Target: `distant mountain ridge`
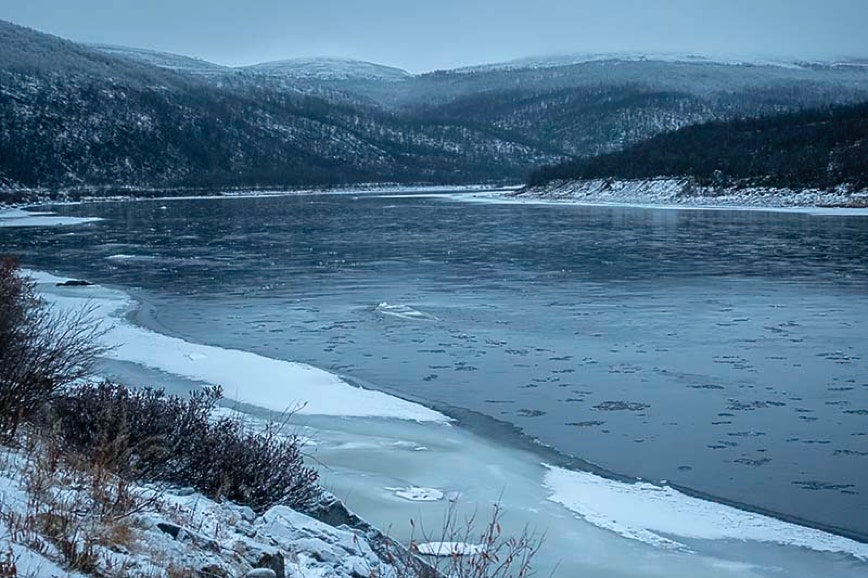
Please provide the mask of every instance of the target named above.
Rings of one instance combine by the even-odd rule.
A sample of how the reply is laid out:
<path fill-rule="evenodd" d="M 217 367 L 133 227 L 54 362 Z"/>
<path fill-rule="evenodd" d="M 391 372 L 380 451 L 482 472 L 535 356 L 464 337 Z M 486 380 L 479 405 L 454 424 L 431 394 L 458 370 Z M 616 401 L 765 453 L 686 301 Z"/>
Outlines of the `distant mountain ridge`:
<path fill-rule="evenodd" d="M 606 61 L 635 62 L 658 62 L 731 65 L 736 66 L 761 66 L 778 67 L 794 69 L 801 68 L 845 66 L 865 66 L 864 60 L 849 58 L 809 59 L 735 55 L 715 57 L 684 53 L 650 52 L 602 52 L 598 53 L 573 53 L 540 55 L 496 63 L 468 66 L 455 69 L 456 72 L 476 72 L 490 70 L 513 70 L 529 68 L 549 68 Z"/>
<path fill-rule="evenodd" d="M 656 135 L 701 122 L 767 115 L 813 107 L 868 101 L 868 68 L 860 66 L 741 66 L 700 61 L 602 60 L 547 66 L 523 64 L 412 75 L 400 69 L 345 59 L 299 59 L 242 67 L 226 67 L 193 58 L 142 49 L 82 45 L 0 21 L 0 187 L 62 188 L 113 187 L 287 187 L 365 182 L 429 183 L 522 182 L 536 167 L 618 151 Z"/>
<path fill-rule="evenodd" d="M 470 73 L 545 68 L 553 68 L 598 62 L 658 62 L 719 65 L 776 67 L 792 69 L 844 67 L 859 67 L 868 66 L 868 58 L 837 58 L 815 59 L 731 55 L 714 57 L 687 53 L 649 52 L 626 51 L 622 52 L 570 53 L 533 56 L 498 62 L 431 71 L 414 74 L 398 67 L 343 57 L 318 56 L 314 57 L 295 57 L 246 65 L 232 66 L 218 64 L 199 58 L 161 51 L 117 45 L 89 44 L 95 49 L 114 55 L 140 59 L 145 62 L 170 68 L 182 68 L 197 63 L 204 68 L 228 72 L 232 71 L 281 69 L 285 67 L 290 72 L 299 71 L 299 76 L 311 76 L 326 79 L 340 78 L 345 80 L 356 76 L 342 71 L 353 72 L 353 67 L 357 65 L 362 72 L 366 69 L 384 72 L 386 77 L 406 78 L 441 73 Z M 360 77 L 379 78 L 380 74 L 368 75 L 360 74 Z M 315 74 L 307 74 L 308 67 L 314 70 Z"/>
<path fill-rule="evenodd" d="M 166 69 L 195 74 L 224 74 L 232 71 L 231 67 L 216 64 L 202 59 L 166 52 L 120 46 L 100 44 L 93 44 L 88 46 L 108 55 L 142 61 L 140 62 Z"/>
<path fill-rule="evenodd" d="M 139 61 L 143 63 L 180 72 L 205 75 L 229 75 L 236 73 L 252 72 L 267 75 L 326 80 L 370 79 L 375 80 L 404 79 L 413 75 L 403 69 L 352 59 L 326 57 L 296 58 L 266 62 L 243 66 L 228 66 L 216 64 L 205 60 L 162 51 L 101 44 L 87 45 L 108 55 Z"/>

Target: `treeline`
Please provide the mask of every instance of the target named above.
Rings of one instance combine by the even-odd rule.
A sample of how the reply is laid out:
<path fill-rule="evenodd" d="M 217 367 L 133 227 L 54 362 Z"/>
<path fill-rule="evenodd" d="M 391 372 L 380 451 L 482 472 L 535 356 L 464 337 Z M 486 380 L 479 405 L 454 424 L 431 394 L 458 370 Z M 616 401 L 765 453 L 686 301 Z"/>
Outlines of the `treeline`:
<path fill-rule="evenodd" d="M 572 180 L 601 178 L 646 179 L 657 177 L 691 177 L 701 184 L 727 186 L 744 184 L 796 188 L 832 188 L 845 183 L 860 188 L 868 188 L 868 103 L 858 105 L 829 107 L 761 118 L 709 123 L 685 127 L 647 140 L 622 151 L 545 167 L 533 173 L 529 179 L 530 186 L 541 186 L 555 180 Z"/>
<path fill-rule="evenodd" d="M 0 21 L 0 188 L 69 189 L 100 187 L 186 188 L 191 187 L 284 187 L 368 182 L 445 183 L 518 180 L 533 167 L 559 157 L 482 129 L 405 118 L 375 107 L 329 101 L 272 83 L 210 83 L 200 78 L 117 57 Z"/>

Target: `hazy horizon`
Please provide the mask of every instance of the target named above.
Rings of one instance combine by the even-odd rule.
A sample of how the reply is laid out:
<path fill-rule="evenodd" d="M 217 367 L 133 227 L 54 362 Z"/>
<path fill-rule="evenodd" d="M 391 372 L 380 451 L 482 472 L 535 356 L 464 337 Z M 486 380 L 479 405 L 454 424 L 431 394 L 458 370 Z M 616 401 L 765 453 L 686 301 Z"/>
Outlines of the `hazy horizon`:
<path fill-rule="evenodd" d="M 480 0 L 471 5 L 452 0 L 412 5 L 396 0 L 374 0 L 363 5 L 347 0 L 294 1 L 258 0 L 244 6 L 234 0 L 188 0 L 181 5 L 169 0 L 155 0 L 145 3 L 128 0 L 83 0 L 73 3 L 57 0 L 7 0 L 0 8 L 1 19 L 80 42 L 113 45 L 174 53 L 228 66 L 237 66 L 297 58 L 326 57 L 355 59 L 401 68 L 416 73 L 555 55 L 600 54 L 693 55 L 713 59 L 833 60 L 839 58 L 868 58 L 868 47 L 861 37 L 863 23 L 868 22 L 868 3 L 860 0 L 653 0 L 539 0 L 532 8 L 517 0 Z"/>

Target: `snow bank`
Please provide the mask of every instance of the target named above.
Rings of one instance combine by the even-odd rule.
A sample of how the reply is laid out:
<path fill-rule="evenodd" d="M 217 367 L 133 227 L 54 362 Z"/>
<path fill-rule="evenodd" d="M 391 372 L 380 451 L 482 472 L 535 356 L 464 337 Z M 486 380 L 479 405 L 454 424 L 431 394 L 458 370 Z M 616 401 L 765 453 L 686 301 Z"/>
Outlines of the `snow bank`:
<path fill-rule="evenodd" d="M 106 354 L 109 358 L 133 363 L 199 382 L 222 386 L 227 398 L 276 411 L 294 411 L 300 414 L 333 416 L 390 418 L 427 422 L 447 423 L 449 419 L 440 413 L 384 393 L 351 386 L 335 375 L 305 364 L 273 359 L 243 351 L 196 344 L 150 331 L 124 321 L 121 316 L 134 306 L 127 294 L 98 286 L 67 288 L 54 287 L 65 279 L 40 272 L 29 272 L 39 285 L 39 290 L 47 301 L 62 309 L 72 309 L 89 305 L 96 308 L 95 314 L 113 325 L 105 340 L 116 348 Z"/>
<path fill-rule="evenodd" d="M 103 220 L 97 217 L 81 217 L 55 216 L 50 212 L 42 212 L 28 211 L 21 209 L 12 209 L 0 211 L 0 228 L 15 227 L 37 227 L 71 225 L 76 225 Z"/>
<path fill-rule="evenodd" d="M 532 204 L 567 204 L 640 207 L 660 209 L 739 210 L 797 212 L 815 215 L 868 216 L 868 191 L 852 191 L 844 187 L 831 191 L 812 189 L 797 190 L 767 187 L 751 187 L 719 189 L 697 185 L 688 179 L 660 178 L 645 180 L 619 180 L 597 179 L 574 181 L 557 181 L 545 186 L 525 189 L 517 193 L 492 192 L 483 194 L 454 196 L 459 199 L 489 202 Z"/>
<path fill-rule="evenodd" d="M 725 505 L 688 496 L 668 486 L 658 486 L 647 483 L 625 483 L 607 479 L 588 473 L 547 466 L 544 483 L 551 492 L 549 500 L 559 503 L 594 525 L 617 533 L 624 537 L 669 549 L 687 549 L 677 538 L 708 540 L 730 540 L 768 542 L 811 549 L 816 551 L 845 553 L 868 562 L 868 545 L 818 530 L 784 522 L 767 516 L 744 511 Z"/>

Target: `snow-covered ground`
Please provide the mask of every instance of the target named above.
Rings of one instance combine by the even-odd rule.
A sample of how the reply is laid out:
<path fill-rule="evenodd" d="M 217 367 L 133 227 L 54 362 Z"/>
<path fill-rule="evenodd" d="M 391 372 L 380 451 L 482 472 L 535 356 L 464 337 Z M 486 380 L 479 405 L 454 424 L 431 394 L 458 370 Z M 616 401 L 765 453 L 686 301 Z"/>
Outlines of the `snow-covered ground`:
<path fill-rule="evenodd" d="M 839 215 L 868 216 L 868 191 L 852 191 L 842 188 L 831 192 L 817 189 L 792 190 L 763 187 L 729 188 L 722 191 L 696 185 L 685 179 L 660 178 L 649 180 L 609 180 L 599 179 L 579 181 L 558 181 L 546 186 L 526 189 L 517 192 L 499 191 L 461 196 L 467 200 L 536 204 L 569 204 L 627 206 L 657 208 L 692 209 L 752 210 L 798 212 L 820 215 L 828 214 Z"/>
<path fill-rule="evenodd" d="M 182 575 L 225 576 L 274 576 L 338 578 L 365 576 L 397 577 L 400 573 L 390 564 L 383 562 L 371 547 L 369 532 L 344 526 L 336 528 L 284 506 L 275 506 L 258 516 L 249 508 L 228 502 L 218 503 L 189 489 L 168 489 L 137 485 L 120 490 L 114 481 L 91 477 L 91 473 L 62 466 L 53 472 L 38 453 L 0 447 L 0 546 L 4 555 L 10 551 L 16 574 L 0 572 L 3 576 L 75 578 L 93 573 L 102 576 L 161 578 Z M 111 497 L 123 490 L 136 497 L 128 512 L 107 516 L 101 514 L 100 491 Z M 62 566 L 70 551 L 62 548 L 71 541 L 79 552 L 88 552 L 78 562 L 90 571 L 72 572 Z M 281 573 L 247 574 L 255 568 L 283 569 Z M 55 527 L 46 525 L 45 520 L 55 520 Z M 37 478 L 41 491 L 34 491 Z"/>

